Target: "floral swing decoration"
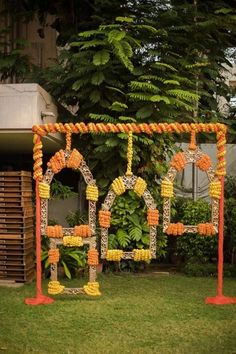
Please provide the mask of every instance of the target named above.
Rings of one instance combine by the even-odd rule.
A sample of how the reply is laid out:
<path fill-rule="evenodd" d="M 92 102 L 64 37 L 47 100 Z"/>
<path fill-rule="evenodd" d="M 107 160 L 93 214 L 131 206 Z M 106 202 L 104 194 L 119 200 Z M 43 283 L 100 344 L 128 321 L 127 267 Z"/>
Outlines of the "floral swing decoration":
<path fill-rule="evenodd" d="M 51 275 L 51 279 L 48 285 L 48 293 L 53 295 L 60 294 L 79 294 L 83 293 L 94 296 L 101 295 L 99 288 L 99 284 L 96 280 L 96 267 L 98 264 L 98 252 L 96 248 L 96 238 L 95 234 L 96 220 L 96 203 L 98 199 L 98 189 L 91 173 L 83 157 L 77 149 L 71 150 L 71 133 L 67 131 L 66 138 L 66 148 L 57 152 L 51 158 L 47 164 L 47 169 L 39 184 L 39 195 L 41 199 L 41 234 L 46 234 L 50 239 L 50 248 L 48 252 L 48 258 L 50 265 Z M 81 172 L 87 185 L 86 192 L 86 198 L 88 201 L 88 225 L 77 225 L 73 228 L 65 228 L 60 225 L 48 226 L 48 200 L 50 197 L 50 184 L 53 178 L 54 174 L 58 173 L 65 168 L 70 168 Z M 86 244 L 89 245 L 87 261 L 89 268 L 89 282 L 81 288 L 66 288 L 57 280 L 57 265 L 60 255 L 58 247 L 60 245 L 67 247 L 81 247 Z"/>
<path fill-rule="evenodd" d="M 166 234 L 174 236 L 179 236 L 185 233 L 198 233 L 203 236 L 211 236 L 216 235 L 218 231 L 219 209 L 219 202 L 221 194 L 221 183 L 216 173 L 213 169 L 210 157 L 202 151 L 200 149 L 196 144 L 196 140 L 195 131 L 191 131 L 191 141 L 187 150 L 183 152 L 179 152 L 174 155 L 170 163 L 170 167 L 161 184 L 161 195 L 164 199 L 163 204 L 163 230 Z M 209 181 L 209 195 L 211 198 L 211 222 L 201 223 L 197 225 L 185 225 L 181 222 L 171 223 L 171 199 L 174 195 L 174 190 L 173 183 L 177 173 L 183 170 L 188 163 L 193 163 L 202 171 L 206 173 Z"/>
<path fill-rule="evenodd" d="M 147 183 L 140 177 L 133 175 L 132 170 L 133 146 L 132 132 L 130 131 L 128 135 L 127 162 L 127 170 L 125 175 L 118 177 L 113 181 L 99 213 L 99 223 L 101 230 L 101 258 L 110 261 L 119 261 L 122 259 L 132 259 L 136 261 L 148 261 L 156 257 L 156 227 L 159 221 L 159 213 L 153 198 L 147 187 Z M 128 252 L 120 249 L 108 249 L 108 234 L 111 223 L 111 212 L 110 210 L 114 202 L 115 198 L 123 194 L 127 190 L 133 190 L 137 196 L 142 197 L 147 207 L 147 221 L 149 228 L 149 249 L 134 249 Z"/>

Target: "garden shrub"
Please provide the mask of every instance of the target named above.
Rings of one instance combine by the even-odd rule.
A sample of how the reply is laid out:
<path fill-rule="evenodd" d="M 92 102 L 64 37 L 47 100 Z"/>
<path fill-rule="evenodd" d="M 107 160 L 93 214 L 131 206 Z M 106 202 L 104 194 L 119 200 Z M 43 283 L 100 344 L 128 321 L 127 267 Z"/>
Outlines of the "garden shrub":
<path fill-rule="evenodd" d="M 177 255 L 181 257 L 184 262 L 195 262 L 202 263 L 215 262 L 217 258 L 217 246 L 218 236 L 202 236 L 198 234 L 185 234 L 177 238 L 176 243 L 176 247 L 175 251 Z M 175 209 L 179 212 L 176 212 L 175 219 L 187 225 L 196 225 L 199 223 L 209 222 L 211 218 L 211 209 L 210 204 L 206 201 L 202 199 L 195 201 L 188 199 L 178 198 L 176 202 Z"/>

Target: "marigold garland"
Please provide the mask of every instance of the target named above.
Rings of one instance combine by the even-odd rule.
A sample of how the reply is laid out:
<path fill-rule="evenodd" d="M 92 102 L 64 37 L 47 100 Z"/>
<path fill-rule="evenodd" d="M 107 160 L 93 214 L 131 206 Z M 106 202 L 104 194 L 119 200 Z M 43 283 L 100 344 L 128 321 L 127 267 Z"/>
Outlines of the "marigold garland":
<path fill-rule="evenodd" d="M 89 225 L 76 225 L 74 228 L 74 235 L 76 236 L 85 237 L 83 238 L 90 237 L 91 237 L 92 233 L 91 229 Z"/>
<path fill-rule="evenodd" d="M 136 194 L 140 197 L 142 196 L 145 191 L 147 187 L 147 183 L 140 177 L 138 177 L 136 181 L 133 189 Z"/>
<path fill-rule="evenodd" d="M 221 195 L 221 182 L 219 181 L 214 181 L 210 183 L 209 188 L 209 193 L 210 197 L 218 199 L 220 199 Z"/>
<path fill-rule="evenodd" d="M 166 198 L 170 198 L 173 197 L 174 193 L 173 188 L 173 183 L 166 178 L 164 178 L 161 184 L 161 196 Z"/>
<path fill-rule="evenodd" d="M 226 149 L 225 145 L 226 143 L 226 138 L 225 136 L 226 128 L 224 125 L 225 131 L 221 131 L 217 132 L 217 157 L 218 161 L 217 166 L 216 173 L 219 177 L 222 176 L 226 175 L 226 163 L 225 159 Z"/>
<path fill-rule="evenodd" d="M 34 134 L 33 139 L 33 145 L 34 143 L 33 152 L 33 158 L 34 162 L 33 169 L 33 177 L 36 181 L 37 180 L 41 181 L 43 177 L 43 173 L 42 166 L 43 163 L 42 159 L 43 155 L 42 148 L 43 147 L 40 136 L 38 134 Z"/>
<path fill-rule="evenodd" d="M 133 250 L 134 254 L 134 261 L 143 261 L 147 262 L 151 260 L 152 256 L 151 258 L 151 253 L 149 249 L 148 250 L 140 249 L 135 249 Z"/>
<path fill-rule="evenodd" d="M 112 183 L 111 187 L 115 193 L 115 194 L 119 196 L 120 195 L 124 193 L 126 189 L 124 183 L 122 179 L 122 177 L 117 177 Z"/>
<path fill-rule="evenodd" d="M 170 164 L 170 165 L 178 171 L 180 171 L 184 169 L 186 165 L 186 160 L 185 156 L 183 152 L 179 152 L 177 153 L 173 156 L 171 161 Z"/>
<path fill-rule="evenodd" d="M 62 149 L 58 151 L 57 151 L 53 157 L 51 157 L 51 158 L 47 164 L 48 167 L 52 169 L 53 173 L 57 173 L 61 171 L 62 169 L 66 167 L 65 155 L 63 150 Z"/>
<path fill-rule="evenodd" d="M 50 249 L 48 252 L 48 261 L 50 264 L 54 263 L 58 263 L 59 262 L 59 258 L 60 254 L 59 253 L 59 249 Z"/>
<path fill-rule="evenodd" d="M 74 149 L 73 149 L 70 155 L 70 156 L 67 161 L 66 164 L 68 168 L 77 169 L 80 167 L 81 162 L 83 158 L 83 157 L 79 152 L 78 150 Z"/>
<path fill-rule="evenodd" d="M 99 213 L 99 223 L 100 227 L 107 228 L 109 228 L 110 227 L 111 213 L 110 211 L 102 210 L 100 210 Z"/>
<path fill-rule="evenodd" d="M 47 199 L 51 198 L 50 197 L 50 185 L 46 183 L 40 182 L 39 183 L 39 194 L 40 198 Z"/>
<path fill-rule="evenodd" d="M 106 260 L 109 261 L 118 261 L 118 263 L 121 259 L 123 255 L 123 251 L 118 249 L 114 249 L 112 250 L 108 250 L 106 256 Z"/>
<path fill-rule="evenodd" d="M 177 223 L 170 223 L 168 226 L 168 227 L 166 231 L 167 235 L 172 235 L 176 236 L 181 235 L 184 233 L 184 224 L 179 222 Z"/>
<path fill-rule="evenodd" d="M 148 225 L 151 226 L 155 226 L 159 224 L 159 213 L 157 209 L 148 209 L 147 213 L 147 217 Z"/>
<path fill-rule="evenodd" d="M 75 236 L 64 236 L 63 239 L 63 245 L 67 247 L 79 247 L 83 246 L 83 241 L 81 237 Z"/>
<path fill-rule="evenodd" d="M 133 144 L 132 133 L 131 130 L 128 134 L 128 139 L 127 156 L 127 167 L 126 176 L 132 176 L 133 172 L 132 174 L 132 166 L 133 150 Z"/>
<path fill-rule="evenodd" d="M 47 236 L 53 238 L 62 238 L 63 236 L 63 229 L 61 225 L 56 225 L 54 226 L 47 226 L 46 231 Z"/>
<path fill-rule="evenodd" d="M 198 233 L 202 235 L 211 236 L 216 234 L 214 227 L 212 223 L 201 223 L 197 225 L 198 231 Z"/>
<path fill-rule="evenodd" d="M 205 154 L 203 154 L 200 158 L 200 159 L 196 161 L 196 165 L 199 169 L 203 171 L 207 171 L 212 165 L 211 159 L 210 159 L 209 155 Z"/>
<path fill-rule="evenodd" d="M 90 249 L 88 252 L 88 260 L 87 262 L 89 266 L 97 266 L 99 262 L 98 261 L 98 251 L 95 249 Z"/>
<path fill-rule="evenodd" d="M 64 290 L 65 286 L 61 285 L 59 281 L 50 281 L 48 284 L 48 293 L 51 295 L 56 295 L 62 293 Z"/>
<path fill-rule="evenodd" d="M 87 285 L 84 285 L 83 288 L 86 294 L 92 296 L 100 296 L 101 294 L 101 293 L 99 289 L 99 283 L 97 282 L 88 282 Z"/>
<path fill-rule="evenodd" d="M 87 185 L 86 192 L 86 198 L 87 200 L 96 201 L 98 200 L 98 195 L 99 195 L 98 191 L 98 187 L 93 185 Z"/>

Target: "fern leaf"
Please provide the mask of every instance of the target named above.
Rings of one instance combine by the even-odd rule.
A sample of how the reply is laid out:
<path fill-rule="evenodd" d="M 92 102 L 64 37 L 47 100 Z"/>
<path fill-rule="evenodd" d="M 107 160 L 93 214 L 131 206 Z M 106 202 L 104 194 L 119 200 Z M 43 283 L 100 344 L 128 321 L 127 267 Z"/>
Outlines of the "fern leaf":
<path fill-rule="evenodd" d="M 94 103 L 96 103 L 100 101 L 101 95 L 99 90 L 93 90 L 90 95 L 89 98 L 90 96 L 90 100 Z"/>
<path fill-rule="evenodd" d="M 98 71 L 100 72 L 97 72 L 92 75 L 91 82 L 94 85 L 99 85 L 104 81 L 105 77 L 103 73 L 104 72 Z"/>
<path fill-rule="evenodd" d="M 116 111 L 120 112 L 123 111 L 129 107 L 125 104 L 121 102 L 115 101 L 115 103 L 114 101 L 110 107 L 110 109 Z"/>
<path fill-rule="evenodd" d="M 86 85 L 86 84 L 89 80 L 80 79 L 76 81 L 75 81 L 73 85 L 72 84 L 72 89 L 76 91 L 78 91 L 82 86 Z"/>
<path fill-rule="evenodd" d="M 101 121 L 113 123 L 115 123 L 115 121 L 113 117 L 105 114 L 98 114 L 90 113 L 89 116 L 91 119 Z"/>
<path fill-rule="evenodd" d="M 150 101 L 150 98 L 154 95 L 150 94 L 146 94 L 142 92 L 136 92 L 132 93 L 128 93 L 128 97 L 129 96 L 131 100 L 136 101 Z"/>
<path fill-rule="evenodd" d="M 121 94 L 124 95 L 126 94 L 121 90 L 116 87 L 108 86 L 106 86 L 107 89 Z"/>
<path fill-rule="evenodd" d="M 151 83 L 146 82 L 132 81 L 130 83 L 131 90 L 141 90 L 150 92 L 155 93 L 159 92 L 160 90 L 157 86 Z"/>
<path fill-rule="evenodd" d="M 109 31 L 108 38 L 108 42 L 111 43 L 114 41 L 120 41 L 126 36 L 126 32 L 124 31 L 120 31 L 115 29 L 110 32 Z"/>
<path fill-rule="evenodd" d="M 127 233 L 122 229 L 118 229 L 116 234 L 118 241 L 121 246 L 121 247 L 125 247 L 129 244 L 130 240 L 130 237 L 128 233 Z"/>
<path fill-rule="evenodd" d="M 142 119 L 147 118 L 151 116 L 153 112 L 153 107 L 150 105 L 145 105 L 145 106 L 139 109 L 136 114 L 136 117 Z"/>
<path fill-rule="evenodd" d="M 140 229 L 140 228 L 136 226 L 133 226 L 129 228 L 129 234 L 132 240 L 137 241 L 141 240 L 142 236 L 142 229 Z"/>
<path fill-rule="evenodd" d="M 134 22 L 134 19 L 131 17 L 123 17 L 119 16 L 118 18 L 117 16 L 115 20 L 118 22 L 123 22 L 130 23 Z"/>
<path fill-rule="evenodd" d="M 156 75 L 152 75 L 150 74 L 148 75 L 142 75 L 141 74 L 140 79 L 145 80 L 152 80 L 164 82 L 165 80 L 162 78 Z"/>
<path fill-rule="evenodd" d="M 170 104 L 177 107 L 182 108 L 183 108 L 187 111 L 193 112 L 195 109 L 196 108 L 176 98 L 171 98 L 170 96 L 169 101 L 170 99 Z"/>
<path fill-rule="evenodd" d="M 93 57 L 93 64 L 97 66 L 104 65 L 110 60 L 110 53 L 106 50 L 105 49 L 98 51 Z"/>
<path fill-rule="evenodd" d="M 152 33 L 156 34 L 160 33 L 160 30 L 158 30 L 154 27 L 149 25 L 143 24 L 139 25 L 136 25 L 135 28 L 142 29 L 144 29 Z"/>
<path fill-rule="evenodd" d="M 179 86 L 180 85 L 179 81 L 175 80 L 166 80 L 162 83 L 167 84 L 171 84 Z"/>
<path fill-rule="evenodd" d="M 101 34 L 101 31 L 99 30 L 87 30 L 89 31 L 80 32 L 78 35 L 81 37 L 88 38 L 97 34 Z"/>
<path fill-rule="evenodd" d="M 126 55 L 122 46 L 120 42 L 118 41 L 113 41 L 114 51 L 116 55 L 127 69 L 131 72 L 132 72 L 134 68 L 132 63 Z"/>
<path fill-rule="evenodd" d="M 132 118 L 134 117 L 122 116 L 120 116 L 118 117 L 120 121 L 128 122 L 132 122 L 136 123 L 136 119 Z"/>
<path fill-rule="evenodd" d="M 126 41 L 121 41 L 120 43 L 123 48 L 123 50 L 126 56 L 129 58 L 133 56 L 133 50 L 129 43 Z"/>
<path fill-rule="evenodd" d="M 170 95 L 175 97 L 179 99 L 183 99 L 187 101 L 188 102 L 195 102 L 199 100 L 199 95 L 185 90 L 177 89 L 173 89 L 171 90 L 167 90 L 167 93 Z"/>
<path fill-rule="evenodd" d="M 177 70 L 171 65 L 166 63 L 156 62 L 155 61 L 154 65 L 161 68 L 166 68 L 171 70 L 172 71 L 177 72 Z"/>
<path fill-rule="evenodd" d="M 103 46 L 106 45 L 106 41 L 100 40 L 93 40 L 85 43 L 81 46 L 81 50 L 90 48 L 99 46 Z"/>
<path fill-rule="evenodd" d="M 155 95 L 151 97 L 150 100 L 150 101 L 155 102 L 160 102 L 162 101 L 166 103 L 166 104 L 170 104 L 169 98 L 165 96 L 157 95 Z"/>

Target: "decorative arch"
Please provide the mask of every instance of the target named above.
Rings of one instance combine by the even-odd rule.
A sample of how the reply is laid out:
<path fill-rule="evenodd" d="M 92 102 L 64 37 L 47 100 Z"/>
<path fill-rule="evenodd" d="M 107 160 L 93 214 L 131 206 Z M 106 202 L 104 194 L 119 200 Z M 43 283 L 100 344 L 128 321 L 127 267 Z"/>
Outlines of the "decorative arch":
<path fill-rule="evenodd" d="M 87 186 L 92 186 L 96 187 L 96 183 L 90 170 L 82 156 L 76 148 L 72 150 L 61 150 L 55 153 L 47 163 L 47 169 L 42 179 L 42 183 L 44 183 L 50 186 L 53 179 L 54 175 L 60 172 L 66 168 L 70 168 L 81 173 Z M 88 200 L 88 223 L 92 231 L 92 235 L 95 235 L 96 221 L 96 201 L 87 198 Z M 41 198 L 41 233 L 44 234 L 46 233 L 46 228 L 48 225 L 48 217 L 47 219 L 48 211 L 48 199 Z M 73 228 L 63 228 L 65 235 L 73 235 Z M 52 162 L 58 159 L 63 162 L 57 168 L 53 167 Z M 77 163 L 70 163 L 71 159 L 76 156 L 77 158 Z"/>
<path fill-rule="evenodd" d="M 124 175 L 119 177 L 114 180 L 103 203 L 99 212 L 99 221 L 101 229 L 101 258 L 104 259 L 107 257 L 108 247 L 108 235 L 110 224 L 110 210 L 116 198 L 127 190 L 133 190 L 138 196 L 143 198 L 148 210 L 147 215 L 148 222 L 149 226 L 149 236 L 150 240 L 149 247 L 151 258 L 156 258 L 156 227 L 158 223 L 158 212 L 153 198 L 150 192 L 146 187 L 146 182 L 139 177 L 132 175 L 130 176 Z M 135 251 L 125 252 L 126 251 L 117 250 L 120 255 L 117 260 L 124 259 L 134 259 Z M 155 220 L 150 218 L 149 211 L 155 212 Z M 105 220 L 103 219 L 105 214 L 106 217 Z"/>
<path fill-rule="evenodd" d="M 39 185 L 39 191 L 41 198 L 41 218 L 40 222 L 41 230 L 41 234 L 47 235 L 50 239 L 50 249 L 48 253 L 51 273 L 50 281 L 48 285 L 48 290 L 49 294 L 86 294 L 95 296 L 100 295 L 99 286 L 96 280 L 96 267 L 98 263 L 98 253 L 96 247 L 96 237 L 95 233 L 96 225 L 96 202 L 98 198 L 98 190 L 96 183 L 90 170 L 79 151 L 76 149 L 71 150 L 65 149 L 56 152 L 47 163 L 47 169 Z M 48 226 L 48 199 L 50 195 L 50 185 L 54 175 L 66 168 L 70 168 L 76 171 L 80 171 L 87 186 L 86 191 L 86 198 L 88 201 L 88 225 L 77 225 L 73 228 L 67 228 L 60 225 L 52 226 Z M 66 288 L 58 282 L 57 271 L 57 264 L 59 260 L 59 252 L 58 245 L 70 247 L 82 247 L 84 244 L 89 246 L 88 256 L 89 274 L 89 280 L 88 284 L 81 288 Z"/>
<path fill-rule="evenodd" d="M 191 145 L 186 151 L 178 153 L 174 155 L 171 161 L 171 166 L 168 171 L 166 176 L 162 181 L 162 186 L 161 194 L 164 200 L 163 203 L 163 231 L 167 233 L 171 234 L 171 225 L 178 225 L 176 224 L 171 224 L 171 199 L 173 196 L 173 183 L 176 177 L 177 172 L 181 171 L 185 168 L 186 164 L 193 163 L 200 169 L 206 173 L 207 175 L 210 186 L 216 186 L 220 185 L 218 177 L 216 175 L 214 170 L 211 166 L 211 162 L 209 156 L 204 153 L 199 147 L 192 148 L 191 149 Z M 218 193 L 212 193 L 211 188 L 210 188 L 211 202 L 211 219 L 210 223 L 208 222 L 209 228 L 211 225 L 211 230 L 212 234 L 216 234 L 218 231 L 219 213 L 219 209 L 220 189 Z M 183 233 L 195 233 L 199 232 L 199 225 L 182 225 L 181 223 L 177 223 L 181 230 L 174 235 L 179 235 Z M 167 190 L 169 187 L 169 191 Z"/>

